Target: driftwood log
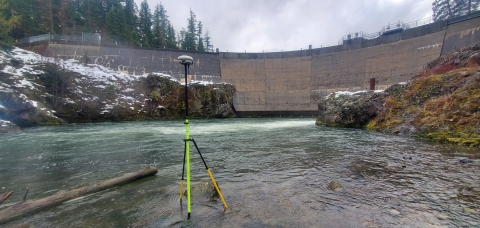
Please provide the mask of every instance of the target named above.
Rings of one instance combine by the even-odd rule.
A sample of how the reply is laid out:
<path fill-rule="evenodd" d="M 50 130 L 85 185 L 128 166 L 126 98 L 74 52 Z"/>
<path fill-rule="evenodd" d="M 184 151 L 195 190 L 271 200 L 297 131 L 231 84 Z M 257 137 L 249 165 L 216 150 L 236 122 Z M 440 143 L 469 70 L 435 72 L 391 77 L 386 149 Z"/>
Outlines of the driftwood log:
<path fill-rule="evenodd" d="M 7 192 L 6 192 L 0 195 L 0 204 L 2 204 L 13 192 L 14 191 L 9 191 Z"/>
<path fill-rule="evenodd" d="M 69 191 L 60 193 L 40 199 L 36 200 L 28 201 L 23 201 L 17 204 L 11 206 L 5 209 L 0 211 L 0 225 L 14 218 L 48 207 L 52 206 L 59 203 L 93 193 L 117 186 L 129 183 L 146 177 L 155 175 L 157 172 L 157 168 L 148 166 L 136 172 L 126 174 L 122 176 L 89 186 L 87 186 Z"/>

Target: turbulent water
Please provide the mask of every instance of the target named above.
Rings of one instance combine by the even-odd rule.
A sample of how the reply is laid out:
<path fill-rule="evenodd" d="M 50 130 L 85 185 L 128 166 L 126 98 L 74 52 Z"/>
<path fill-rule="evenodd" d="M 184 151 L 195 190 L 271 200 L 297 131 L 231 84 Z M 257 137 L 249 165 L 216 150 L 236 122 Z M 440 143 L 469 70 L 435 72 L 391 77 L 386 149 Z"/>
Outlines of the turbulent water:
<path fill-rule="evenodd" d="M 191 132 L 220 187 L 230 209 L 224 212 L 221 200 L 213 201 L 192 198 L 192 219 L 187 220 L 186 199 L 179 203 L 179 188 L 182 171 L 184 127 L 183 120 L 168 121 L 88 124 L 31 128 L 18 135 L 0 135 L 0 193 L 10 190 L 16 192 L 1 207 L 12 205 L 21 200 L 26 189 L 30 189 L 27 198 L 31 200 L 87 185 L 135 171 L 148 164 L 156 166 L 159 171 L 156 176 L 72 200 L 2 225 L 9 226 L 25 224 L 35 227 L 456 227 L 480 227 L 480 150 L 427 142 L 421 140 L 377 133 L 357 129 L 317 127 L 314 119 L 233 119 L 191 120 Z M 208 175 L 198 155 L 192 152 L 192 185 L 208 179 Z M 331 180 L 338 180 L 342 186 L 341 190 L 333 191 L 326 188 Z M 466 158 L 473 163 L 458 162 Z"/>

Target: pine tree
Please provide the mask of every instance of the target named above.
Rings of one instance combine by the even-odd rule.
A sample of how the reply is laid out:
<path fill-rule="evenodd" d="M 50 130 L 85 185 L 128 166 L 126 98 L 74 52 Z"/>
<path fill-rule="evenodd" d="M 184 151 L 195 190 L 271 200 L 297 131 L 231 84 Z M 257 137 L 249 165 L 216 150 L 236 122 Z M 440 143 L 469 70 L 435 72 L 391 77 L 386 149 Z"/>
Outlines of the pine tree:
<path fill-rule="evenodd" d="M 197 50 L 203 52 L 205 51 L 205 48 L 203 40 L 202 33 L 203 26 L 200 20 L 198 23 L 197 29 L 198 27 L 198 34 L 197 32 L 198 41 Z"/>
<path fill-rule="evenodd" d="M 208 52 L 212 52 L 213 50 L 213 46 L 211 42 L 211 38 L 207 29 L 204 39 L 206 52 L 207 51 Z"/>
<path fill-rule="evenodd" d="M 157 4 L 155 8 L 154 14 L 153 17 L 153 34 L 154 38 L 153 47 L 159 48 L 163 48 L 165 38 L 164 35 L 161 30 L 160 23 L 160 4 Z"/>
<path fill-rule="evenodd" d="M 20 18 L 20 16 L 12 15 L 8 17 L 4 14 L 4 10 L 8 9 L 9 4 L 8 4 L 6 0 L 0 0 L 0 46 L 5 47 L 9 47 L 13 46 L 14 41 L 13 38 L 8 35 L 11 29 L 17 25 Z"/>
<path fill-rule="evenodd" d="M 107 15 L 107 26 L 108 34 L 110 34 L 110 36 L 116 40 L 124 41 L 128 41 L 128 31 L 126 31 L 126 20 L 125 11 L 121 5 L 117 5 L 119 6 L 114 6 L 109 12 Z"/>
<path fill-rule="evenodd" d="M 432 3 L 433 17 L 433 21 L 444 20 L 460 16 L 465 15 L 474 11 L 478 11 L 480 8 L 480 1 L 476 0 L 436 0 Z"/>
<path fill-rule="evenodd" d="M 126 35 L 125 33 L 126 41 L 134 45 L 140 46 L 139 45 L 139 33 L 137 23 L 138 25 L 137 8 L 137 7 L 134 1 L 135 0 L 125 0 L 125 5 L 124 9 L 125 13 L 125 19 L 126 21 L 124 25 L 125 25 Z"/>
<path fill-rule="evenodd" d="M 167 30 L 167 47 L 170 48 L 174 49 L 178 49 L 178 47 L 175 35 L 175 31 L 173 27 L 170 23 L 168 23 Z"/>
<path fill-rule="evenodd" d="M 14 39 L 18 39 L 26 37 L 34 36 L 42 34 L 39 29 L 38 22 L 39 12 L 36 7 L 36 0 L 24 0 L 20 1 L 16 0 L 9 0 L 8 3 L 9 4 L 8 8 L 12 15 L 18 16 L 21 15 L 19 19 L 19 24 L 10 31 L 10 36 L 14 38 Z"/>
<path fill-rule="evenodd" d="M 37 2 L 36 4 L 40 13 L 39 16 L 38 25 L 42 34 L 48 33 L 53 34 L 55 33 L 53 25 L 53 11 L 52 13 L 53 7 L 52 0 L 36 0 Z"/>
<path fill-rule="evenodd" d="M 196 27 L 196 15 L 192 12 L 194 11 L 190 10 L 190 17 L 187 19 L 188 23 L 187 30 L 186 30 L 182 40 L 182 49 L 187 50 L 197 50 L 196 37 L 196 32 L 197 34 Z"/>
<path fill-rule="evenodd" d="M 139 27 L 140 43 L 145 47 L 152 47 L 153 45 L 153 39 L 154 41 L 152 30 L 152 17 L 148 4 L 146 0 L 143 0 L 141 4 L 139 15 Z"/>

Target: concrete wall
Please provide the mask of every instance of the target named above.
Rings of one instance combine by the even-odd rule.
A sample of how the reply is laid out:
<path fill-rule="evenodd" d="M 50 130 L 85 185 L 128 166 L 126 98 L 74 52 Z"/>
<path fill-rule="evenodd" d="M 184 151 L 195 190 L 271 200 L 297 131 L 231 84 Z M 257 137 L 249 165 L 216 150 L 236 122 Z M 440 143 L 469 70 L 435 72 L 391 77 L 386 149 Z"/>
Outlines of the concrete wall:
<path fill-rule="evenodd" d="M 417 73 L 425 69 L 427 63 L 440 56 L 444 34 L 444 32 L 437 32 L 432 34 L 370 47 L 326 54 L 312 55 L 311 95 L 324 96 L 335 91 L 351 91 L 368 90 L 370 78 L 375 78 L 376 82 L 376 89 L 385 89 L 392 84 L 408 81 Z"/>
<path fill-rule="evenodd" d="M 469 45 L 473 43 L 480 42 L 480 17 L 470 19 L 458 22 L 454 21 L 454 23 L 448 25 L 444 43 L 442 50 L 442 55 L 457 50 L 461 48 Z"/>
<path fill-rule="evenodd" d="M 392 84 L 409 80 L 417 73 L 425 69 L 427 63 L 439 57 L 445 33 L 444 27 L 438 22 L 425 27 L 434 33 L 426 35 L 419 30 L 407 31 L 371 40 L 356 39 L 343 45 L 310 50 L 274 53 L 219 53 L 220 64 L 222 72 L 222 81 L 235 84 L 237 91 L 234 101 L 236 110 L 247 115 L 254 115 L 256 111 L 266 115 L 274 115 L 281 113 L 289 115 L 287 111 L 298 113 L 305 110 L 305 116 L 318 109 L 316 99 L 336 91 L 357 91 L 369 89 L 370 78 L 376 78 L 376 89 L 385 89 Z M 405 36 L 410 37 L 409 39 L 401 40 Z"/>
<path fill-rule="evenodd" d="M 190 78 L 196 80 L 233 83 L 237 90 L 234 99 L 234 105 L 239 116 L 304 115 L 315 115 L 317 108 L 316 99 L 336 91 L 357 91 L 369 89 L 370 78 L 375 78 L 377 89 L 385 89 L 392 84 L 407 81 L 419 72 L 425 69 L 427 63 L 444 54 L 480 41 L 480 13 L 469 15 L 449 21 L 441 21 L 369 40 L 358 38 L 346 41 L 341 45 L 308 50 L 268 53 L 204 53 L 156 49 L 113 47 L 97 47 L 76 45 L 50 44 L 44 52 L 45 55 L 77 59 L 82 62 L 101 64 L 130 74 L 137 75 L 153 72 L 160 72 L 172 75 L 178 79 L 183 80 L 183 67 L 175 61 L 179 55 L 186 54 L 192 56 L 195 62 L 191 67 Z"/>
<path fill-rule="evenodd" d="M 68 44 L 55 44 L 51 43 L 48 47 L 42 54 L 46 56 L 64 58 L 76 59 L 83 63 L 90 64 L 99 64 L 116 70 L 134 75 L 141 75 L 153 72 L 158 72 L 168 74 L 173 76 L 179 80 L 184 80 L 184 67 L 176 61 L 179 55 L 186 54 L 194 58 L 194 64 L 190 65 L 189 80 L 199 80 L 217 82 L 221 82 L 220 67 L 217 53 L 188 52 L 179 50 L 169 50 L 141 48 L 111 47 L 74 45 Z"/>

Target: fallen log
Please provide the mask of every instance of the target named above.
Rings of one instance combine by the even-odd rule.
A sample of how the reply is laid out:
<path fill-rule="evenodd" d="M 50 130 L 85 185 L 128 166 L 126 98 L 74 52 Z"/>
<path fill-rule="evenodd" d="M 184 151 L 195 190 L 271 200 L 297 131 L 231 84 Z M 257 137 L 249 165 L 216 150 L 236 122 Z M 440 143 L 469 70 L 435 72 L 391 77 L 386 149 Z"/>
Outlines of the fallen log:
<path fill-rule="evenodd" d="M 37 200 L 20 202 L 20 203 L 9 207 L 1 211 L 0 212 L 0 225 L 14 218 L 48 207 L 52 206 L 56 204 L 82 196 L 125 184 L 141 179 L 145 177 L 152 176 L 157 173 L 157 168 L 148 166 L 136 172 L 126 174 L 122 176 L 99 183 L 91 186 L 87 186 L 69 191 L 60 193 Z"/>
<path fill-rule="evenodd" d="M 14 192 L 12 191 L 8 191 L 0 195 L 0 204 L 1 204 Z"/>

